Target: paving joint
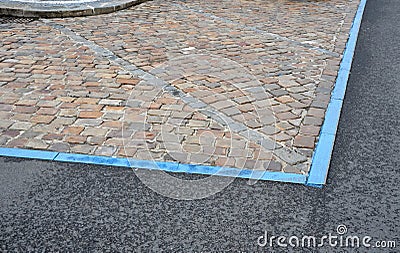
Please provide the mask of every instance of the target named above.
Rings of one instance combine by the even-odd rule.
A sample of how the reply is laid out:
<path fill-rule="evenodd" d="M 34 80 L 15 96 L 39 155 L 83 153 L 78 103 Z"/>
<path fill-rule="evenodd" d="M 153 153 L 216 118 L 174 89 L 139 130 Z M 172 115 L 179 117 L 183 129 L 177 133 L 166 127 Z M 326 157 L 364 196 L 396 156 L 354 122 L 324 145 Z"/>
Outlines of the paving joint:
<path fill-rule="evenodd" d="M 171 3 L 173 6 L 199 14 L 209 18 L 213 20 L 217 20 L 230 24 L 232 24 L 241 28 L 252 31 L 258 34 L 276 39 L 283 41 L 312 50 L 317 51 L 321 53 L 335 57 L 339 57 L 340 55 L 338 53 L 318 47 L 315 47 L 309 44 L 300 42 L 277 34 L 265 31 L 256 27 L 249 26 L 241 24 L 241 23 L 230 20 L 226 18 L 219 17 L 213 14 L 205 12 L 204 11 L 188 7 L 181 5 L 182 4 Z"/>

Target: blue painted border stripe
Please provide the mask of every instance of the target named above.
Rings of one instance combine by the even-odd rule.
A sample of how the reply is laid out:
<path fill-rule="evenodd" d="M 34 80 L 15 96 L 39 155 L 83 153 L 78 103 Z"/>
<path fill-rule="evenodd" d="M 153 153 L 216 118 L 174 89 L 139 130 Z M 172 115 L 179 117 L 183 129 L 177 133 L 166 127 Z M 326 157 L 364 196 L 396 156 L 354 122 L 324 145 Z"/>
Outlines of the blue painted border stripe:
<path fill-rule="evenodd" d="M 343 102 L 342 100 L 336 100 L 334 99 L 329 102 L 325 115 L 325 120 L 323 121 L 328 123 L 324 123 L 320 131 L 322 135 L 323 133 L 335 135 L 336 133 L 340 117 L 341 110 Z M 321 139 L 321 134 L 320 136 Z"/>
<path fill-rule="evenodd" d="M 10 148 L 0 148 L 0 156 L 14 157 L 27 158 L 37 159 L 44 160 L 53 160 L 57 157 L 58 153 L 58 152 L 45 151 L 37 150 L 20 149 Z"/>
<path fill-rule="evenodd" d="M 89 164 L 111 166 L 133 168 L 156 170 L 178 173 L 187 173 L 207 175 L 212 175 L 234 177 L 245 179 L 249 179 L 269 181 L 286 182 L 291 183 L 306 184 L 307 175 L 279 172 L 257 171 L 253 170 L 200 165 L 183 164 L 172 162 L 163 162 L 143 160 L 139 160 L 128 158 L 120 158 L 101 156 L 88 155 L 68 153 L 62 153 L 46 151 L 32 150 L 12 148 L 0 148 L 0 156 L 49 160 L 60 162 L 67 162 Z"/>
<path fill-rule="evenodd" d="M 118 158 L 102 156 L 94 156 L 81 154 L 65 153 L 59 153 L 59 155 L 53 161 L 64 162 L 82 163 L 86 164 L 105 165 L 107 165 L 123 167 L 129 167 L 129 163 L 127 159 L 125 158 Z"/>
<path fill-rule="evenodd" d="M 350 73 L 360 27 L 367 0 L 361 0 L 355 17 L 352 26 L 340 66 L 334 89 L 332 93 L 330 102 L 327 109 L 324 122 L 320 132 L 319 140 L 315 149 L 309 174 L 306 183 L 306 185 L 317 187 L 322 187 L 326 182 L 327 176 L 332 154 L 339 121 L 342 106 Z"/>

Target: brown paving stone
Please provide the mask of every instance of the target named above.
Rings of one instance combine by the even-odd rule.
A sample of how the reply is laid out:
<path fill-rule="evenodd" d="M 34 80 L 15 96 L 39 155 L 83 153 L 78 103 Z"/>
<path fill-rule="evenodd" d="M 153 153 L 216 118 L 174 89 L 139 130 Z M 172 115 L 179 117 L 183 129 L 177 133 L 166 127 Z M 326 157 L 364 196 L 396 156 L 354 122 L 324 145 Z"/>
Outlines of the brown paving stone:
<path fill-rule="evenodd" d="M 42 139 L 45 140 L 62 140 L 64 137 L 64 135 L 60 134 L 47 134 L 43 136 Z"/>
<path fill-rule="evenodd" d="M 320 130 L 321 129 L 317 126 L 313 126 L 309 125 L 310 126 L 302 125 L 300 128 L 300 133 L 305 135 L 316 136 L 319 134 Z"/>
<path fill-rule="evenodd" d="M 307 136 L 303 136 L 299 135 L 295 137 L 294 142 L 294 146 L 303 148 L 307 148 L 314 149 L 315 137 Z"/>
<path fill-rule="evenodd" d="M 88 137 L 86 142 L 91 145 L 96 146 L 101 145 L 105 142 L 106 138 L 101 136 L 90 136 Z"/>
<path fill-rule="evenodd" d="M 103 113 L 101 112 L 85 111 L 83 111 L 79 113 L 78 118 L 85 118 L 94 119 L 101 118 L 103 115 Z"/>
<path fill-rule="evenodd" d="M 276 114 L 276 117 L 281 120 L 286 120 L 295 119 L 299 117 L 291 112 L 283 112 L 285 113 L 280 113 Z"/>
<path fill-rule="evenodd" d="M 289 96 L 285 95 L 287 96 L 283 96 L 276 98 L 277 101 L 284 104 L 294 102 L 295 100 Z"/>
<path fill-rule="evenodd" d="M 16 138 L 12 139 L 8 139 L 9 141 L 6 145 L 6 147 L 17 148 L 21 148 L 26 147 L 28 140 L 27 138 Z M 2 136 L 7 137 L 9 136 L 5 136 L 4 135 Z"/>
<path fill-rule="evenodd" d="M 68 117 L 76 117 L 78 113 L 79 112 L 75 109 L 63 109 L 59 110 L 59 116 Z"/>
<path fill-rule="evenodd" d="M 12 110 L 19 113 L 24 113 L 31 114 L 36 112 L 38 108 L 37 107 L 27 106 L 14 106 L 16 107 Z"/>
<path fill-rule="evenodd" d="M 37 114 L 42 115 L 53 115 L 57 114 L 58 110 L 54 108 L 40 108 L 37 112 Z"/>
<path fill-rule="evenodd" d="M 37 115 L 32 117 L 31 116 L 31 121 L 34 123 L 41 123 L 48 124 L 56 118 L 54 116 L 42 115 Z"/>
<path fill-rule="evenodd" d="M 85 143 L 85 142 L 87 138 L 83 136 L 67 136 L 65 140 L 69 143 L 74 144 L 80 144 Z"/>
<path fill-rule="evenodd" d="M 121 147 L 123 148 L 119 148 L 117 155 L 121 157 L 133 157 L 137 151 L 137 149 L 136 148 L 132 148 L 124 147 L 126 148 Z"/>
<path fill-rule="evenodd" d="M 19 135 L 20 135 L 21 131 L 17 130 L 6 130 L 2 132 L 2 135 L 13 137 L 15 137 Z"/>

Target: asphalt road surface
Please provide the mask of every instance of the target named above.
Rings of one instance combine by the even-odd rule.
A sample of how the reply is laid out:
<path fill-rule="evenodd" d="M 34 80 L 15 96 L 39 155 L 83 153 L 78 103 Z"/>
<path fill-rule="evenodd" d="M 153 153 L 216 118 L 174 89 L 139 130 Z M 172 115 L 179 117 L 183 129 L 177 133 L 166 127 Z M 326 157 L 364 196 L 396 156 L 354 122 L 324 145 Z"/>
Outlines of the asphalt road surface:
<path fill-rule="evenodd" d="M 205 199 L 189 201 L 167 198 L 151 190 L 140 181 L 130 169 L 37 161 L 8 158 L 0 158 L 0 251 L 41 252 L 91 252 L 95 251 L 110 252 L 191 252 L 240 251 L 244 252 L 271 251 L 270 245 L 260 246 L 265 238 L 260 238 L 267 231 L 269 236 L 298 236 L 311 235 L 317 237 L 337 235 L 337 226 L 346 225 L 347 235 L 372 237 L 371 244 L 381 240 L 396 242 L 397 247 L 391 249 L 343 248 L 330 246 L 325 243 L 323 248 L 280 247 L 274 244 L 276 252 L 400 252 L 400 200 L 399 195 L 400 137 L 400 35 L 400 5 L 398 0 L 368 0 L 341 118 L 327 185 L 322 189 L 290 184 L 267 182 L 256 182 L 253 186 L 246 180 L 236 180 L 222 191 Z M 199 178 L 199 176 L 185 176 L 189 178 Z"/>

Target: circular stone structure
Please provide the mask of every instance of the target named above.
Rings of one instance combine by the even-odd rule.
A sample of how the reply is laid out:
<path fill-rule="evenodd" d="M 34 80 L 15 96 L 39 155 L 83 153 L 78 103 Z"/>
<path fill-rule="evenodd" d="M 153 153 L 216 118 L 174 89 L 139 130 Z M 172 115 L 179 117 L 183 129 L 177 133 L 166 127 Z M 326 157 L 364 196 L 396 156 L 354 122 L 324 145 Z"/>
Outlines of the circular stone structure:
<path fill-rule="evenodd" d="M 19 17 L 42 18 L 74 17 L 96 15 L 109 13 L 133 6 L 148 0 L 1 0 L 0 5 L 0 15 L 14 16 Z"/>

